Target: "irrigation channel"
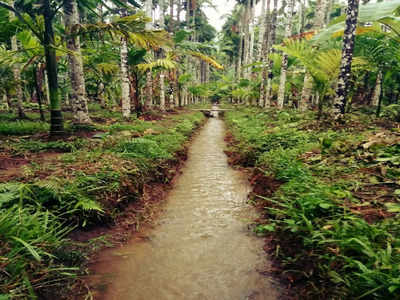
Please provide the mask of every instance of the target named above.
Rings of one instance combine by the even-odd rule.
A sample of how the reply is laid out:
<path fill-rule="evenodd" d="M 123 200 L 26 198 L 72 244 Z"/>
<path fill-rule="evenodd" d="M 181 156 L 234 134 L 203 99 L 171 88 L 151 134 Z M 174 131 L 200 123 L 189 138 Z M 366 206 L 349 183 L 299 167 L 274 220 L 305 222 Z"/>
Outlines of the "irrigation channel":
<path fill-rule="evenodd" d="M 102 254 L 99 261 L 95 266 L 96 281 L 101 283 L 103 289 L 95 293 L 95 299 L 118 300 L 201 300 L 205 299 L 220 300 L 269 300 L 278 298 L 278 285 L 270 278 L 260 273 L 268 263 L 263 252 L 263 240 L 254 236 L 248 225 L 254 220 L 256 212 L 246 201 L 250 188 L 247 178 L 241 173 L 231 168 L 223 151 L 225 146 L 224 138 L 225 128 L 223 121 L 217 118 L 210 118 L 206 124 L 194 139 L 189 152 L 189 158 L 167 200 L 165 208 L 155 227 L 148 232 L 148 237 L 140 240 L 136 239 L 121 248 L 110 250 Z"/>

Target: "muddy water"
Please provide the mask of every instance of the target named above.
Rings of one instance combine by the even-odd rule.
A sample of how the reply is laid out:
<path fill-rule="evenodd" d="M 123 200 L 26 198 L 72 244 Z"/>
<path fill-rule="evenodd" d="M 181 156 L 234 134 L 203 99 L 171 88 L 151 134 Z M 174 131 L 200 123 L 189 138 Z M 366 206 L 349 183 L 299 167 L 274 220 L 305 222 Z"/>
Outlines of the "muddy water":
<path fill-rule="evenodd" d="M 169 195 L 164 213 L 146 239 L 135 239 L 132 243 L 104 255 L 96 268 L 98 280 L 104 285 L 102 291 L 97 293 L 96 299 L 117 300 L 200 300 L 207 299 L 211 300 L 277 299 L 277 289 L 270 279 L 260 274 L 258 270 L 265 268 L 266 261 L 262 249 L 263 241 L 252 234 L 248 229 L 248 225 L 254 217 L 254 209 L 245 203 L 249 189 L 249 184 L 242 174 L 230 168 L 224 153 L 224 125 L 222 120 L 211 118 L 194 140 L 189 152 L 189 158 L 176 185 Z"/>

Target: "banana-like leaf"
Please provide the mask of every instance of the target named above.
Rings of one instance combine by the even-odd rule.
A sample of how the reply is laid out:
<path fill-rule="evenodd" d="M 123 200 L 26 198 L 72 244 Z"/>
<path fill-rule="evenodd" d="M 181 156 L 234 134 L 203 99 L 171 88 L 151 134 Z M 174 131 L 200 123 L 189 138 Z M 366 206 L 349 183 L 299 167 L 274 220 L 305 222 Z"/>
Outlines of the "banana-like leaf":
<path fill-rule="evenodd" d="M 379 22 L 385 25 L 390 28 L 396 39 L 400 41 L 400 17 L 387 17 L 380 19 Z"/>
<path fill-rule="evenodd" d="M 359 23 L 366 22 L 379 22 L 383 19 L 387 17 L 394 17 L 395 12 L 400 6 L 400 0 L 393 0 L 389 1 L 374 3 L 369 3 L 365 5 L 360 5 L 358 20 Z M 344 30 L 345 24 L 345 16 L 341 16 L 331 22 L 332 25 L 329 26 L 324 30 L 311 39 L 315 42 L 322 42 L 332 37 L 332 35 L 339 31 Z"/>

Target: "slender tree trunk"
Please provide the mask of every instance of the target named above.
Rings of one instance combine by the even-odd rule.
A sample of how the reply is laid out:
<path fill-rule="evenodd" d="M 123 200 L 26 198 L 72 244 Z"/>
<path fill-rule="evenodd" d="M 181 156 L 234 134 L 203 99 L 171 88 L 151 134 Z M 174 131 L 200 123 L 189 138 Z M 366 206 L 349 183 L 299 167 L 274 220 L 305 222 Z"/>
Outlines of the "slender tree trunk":
<path fill-rule="evenodd" d="M 306 72 L 305 74 L 301 96 L 299 104 L 299 110 L 303 112 L 307 110 L 309 103 L 310 96 L 312 91 L 313 81 L 313 80 L 309 72 Z"/>
<path fill-rule="evenodd" d="M 298 34 L 299 34 L 303 33 L 304 29 L 304 16 L 305 6 L 302 0 L 299 1 L 299 6 L 298 19 L 297 30 Z"/>
<path fill-rule="evenodd" d="M 164 1 L 166 0 L 159 0 L 160 13 L 159 20 L 160 29 L 163 30 L 165 26 L 165 3 Z"/>
<path fill-rule="evenodd" d="M 182 9 L 182 5 L 181 0 L 177 0 L 176 5 L 177 3 L 177 10 L 176 19 L 178 28 L 179 30 L 180 23 L 181 19 L 180 21 L 180 17 Z"/>
<path fill-rule="evenodd" d="M 37 97 L 38 102 L 39 106 L 40 117 L 41 121 L 45 121 L 45 118 L 43 110 L 42 102 L 44 97 L 43 96 L 42 82 L 43 80 L 43 70 L 41 66 L 42 65 L 38 65 L 34 70 L 33 74 L 35 86 Z"/>
<path fill-rule="evenodd" d="M 340 72 L 336 91 L 336 95 L 333 106 L 333 115 L 336 119 L 340 119 L 344 115 L 348 92 L 350 84 L 351 68 L 354 46 L 356 26 L 357 26 L 357 21 L 359 4 L 359 0 L 348 0 L 346 23 L 343 39 L 342 57 L 341 64 Z"/>
<path fill-rule="evenodd" d="M 325 14 L 325 24 L 329 24 L 331 18 L 330 17 L 331 12 L 333 4 L 334 4 L 334 0 L 326 0 L 327 2 Z"/>
<path fill-rule="evenodd" d="M 153 103 L 153 81 L 152 72 L 150 69 L 146 74 L 146 90 L 145 105 L 146 109 L 152 109 Z"/>
<path fill-rule="evenodd" d="M 103 82 L 100 82 L 98 85 L 98 97 L 100 101 L 100 104 L 103 109 L 106 108 L 107 104 L 106 103 L 106 96 L 105 87 Z"/>
<path fill-rule="evenodd" d="M 131 111 L 131 104 L 129 95 L 130 91 L 129 81 L 128 62 L 128 52 L 127 41 L 125 37 L 122 37 L 121 40 L 120 56 L 121 64 L 121 89 L 122 107 L 122 111 L 123 117 L 127 119 L 130 117 Z"/>
<path fill-rule="evenodd" d="M 321 29 L 325 27 L 326 17 L 326 12 L 329 4 L 328 0 L 319 0 L 317 4 L 317 6 L 315 18 L 315 22 L 314 27 L 317 29 Z"/>
<path fill-rule="evenodd" d="M 250 0 L 248 0 L 245 9 L 244 25 L 243 30 L 244 28 L 243 39 L 244 43 L 243 44 L 243 65 L 246 66 L 249 64 L 248 59 L 249 55 L 248 55 L 250 39 L 249 32 L 250 9 Z M 248 70 L 248 68 L 244 69 L 243 70 L 243 76 L 240 76 L 246 78 L 247 78 Z"/>
<path fill-rule="evenodd" d="M 131 107 L 134 107 L 135 109 L 136 114 L 139 115 L 141 114 L 143 109 L 141 104 L 138 86 L 137 85 L 138 80 L 137 75 L 134 71 L 130 75 L 130 91 Z"/>
<path fill-rule="evenodd" d="M 274 45 L 276 37 L 277 20 L 278 10 L 278 1 L 274 0 L 274 7 L 271 18 L 270 35 L 269 41 L 268 58 L 267 57 L 268 65 L 268 74 L 266 90 L 265 103 L 268 107 L 271 105 L 271 101 L 273 96 L 272 91 L 272 84 L 273 74 L 272 70 L 273 66 L 273 61 L 269 58 L 271 52 L 272 54 L 275 50 L 271 47 Z"/>
<path fill-rule="evenodd" d="M 74 115 L 74 122 L 79 124 L 82 123 L 90 123 L 91 121 L 88 114 L 87 95 L 86 97 L 85 83 L 83 71 L 83 64 L 79 36 L 73 35 L 73 27 L 79 24 L 79 18 L 77 4 L 76 0 L 64 0 L 65 27 L 67 38 L 67 47 L 71 52 L 68 53 L 69 69 L 69 75 L 72 89 L 70 101 Z"/>
<path fill-rule="evenodd" d="M 161 111 L 165 111 L 165 84 L 164 86 L 165 75 L 163 71 L 160 75 L 160 107 Z"/>
<path fill-rule="evenodd" d="M 301 95 L 299 106 L 300 111 L 305 111 L 308 107 L 309 104 L 312 91 L 313 83 L 313 79 L 311 75 L 306 71 L 305 72 L 305 73 L 302 92 Z M 329 0 L 319 0 L 317 3 L 316 14 L 315 16 L 314 29 L 318 31 L 322 29 L 325 25 L 326 17 L 326 12 Z"/>
<path fill-rule="evenodd" d="M 266 0 L 262 0 L 261 10 L 260 21 L 259 33 L 258 42 L 258 47 L 257 45 L 258 53 L 257 60 L 260 61 L 262 60 L 262 49 L 264 41 L 265 26 L 266 20 L 266 7 L 265 9 L 266 4 Z"/>
<path fill-rule="evenodd" d="M 10 90 L 8 89 L 6 89 L 5 92 L 7 105 L 9 109 L 10 112 L 12 112 L 12 106 L 11 99 Z"/>
<path fill-rule="evenodd" d="M 239 44 L 239 50 L 238 54 L 237 67 L 236 80 L 238 81 L 241 77 L 242 72 L 242 68 L 243 44 L 243 35 L 241 27 L 244 25 L 240 24 L 243 22 L 240 22 L 239 29 L 239 37 L 240 35 Z"/>
<path fill-rule="evenodd" d="M 43 0 L 43 13 L 45 26 L 44 39 L 44 44 L 46 63 L 46 69 L 48 77 L 49 88 L 50 104 L 50 113 L 51 117 L 50 124 L 50 136 L 59 136 L 64 134 L 64 130 L 62 113 L 61 108 L 61 101 L 58 83 L 58 75 L 57 64 L 56 51 L 54 45 L 54 33 L 52 24 L 53 18 L 53 13 L 50 6 L 50 0 Z"/>
<path fill-rule="evenodd" d="M 270 6 L 271 0 L 267 0 L 266 5 L 266 19 L 264 35 L 262 49 L 262 77 L 260 89 L 260 95 L 259 106 L 264 107 L 270 107 L 270 103 L 268 102 L 267 101 L 266 89 L 268 77 L 267 79 L 267 67 L 268 57 L 270 45 L 270 39 L 271 21 Z"/>
<path fill-rule="evenodd" d="M 47 105 L 50 106 L 50 100 L 49 83 L 47 73 L 46 71 L 44 74 L 45 89 L 43 90 L 45 90 L 45 94 L 47 102 Z"/>
<path fill-rule="evenodd" d="M 278 108 L 282 109 L 284 104 L 285 91 L 287 74 L 288 64 L 288 58 L 287 54 L 283 53 L 282 60 L 281 68 L 280 81 L 278 96 Z M 288 14 L 286 19 L 287 21 L 285 33 L 285 38 L 286 38 L 290 37 L 292 29 L 293 16 L 294 10 L 294 4 L 295 6 L 294 0 L 289 0 L 288 7 Z"/>
<path fill-rule="evenodd" d="M 16 90 L 17 104 L 18 114 L 18 118 L 23 119 L 27 118 L 26 117 L 24 110 L 23 103 L 23 94 L 21 77 L 20 64 L 16 63 L 12 65 L 12 69 L 14 80 L 16 84 L 15 88 Z M 18 52 L 18 44 L 16 36 L 14 34 L 11 39 L 11 50 L 14 52 Z M 10 12 L 10 20 L 14 20 L 15 16 L 13 12 Z"/>
<path fill-rule="evenodd" d="M 131 112 L 130 89 L 129 69 L 128 64 L 128 48 L 127 39 L 124 35 L 122 38 L 121 36 L 120 56 L 120 60 L 121 92 L 122 112 L 123 118 L 128 119 L 130 118 Z M 121 12 L 121 16 L 123 17 L 127 16 L 127 12 L 125 8 Z"/>
<path fill-rule="evenodd" d="M 5 109 L 3 110 L 7 111 L 10 111 L 10 108 L 7 97 L 7 93 L 5 90 L 4 93 L 2 97 L 2 104 L 3 104 Z"/>
<path fill-rule="evenodd" d="M 383 96 L 383 92 L 384 92 L 382 87 L 381 85 L 380 93 L 379 97 L 378 104 L 376 112 L 376 117 L 379 117 L 381 112 L 382 106 Z"/>
<path fill-rule="evenodd" d="M 254 21 L 255 15 L 255 0 L 251 0 L 250 15 L 249 29 L 250 33 L 249 32 L 250 37 L 250 41 L 248 55 L 248 61 L 249 63 L 253 63 L 254 53 L 254 41 L 255 35 L 254 31 L 255 23 L 254 25 L 255 19 Z M 250 74 L 250 69 L 248 69 L 248 77 Z"/>
<path fill-rule="evenodd" d="M 145 109 L 152 109 L 153 93 L 153 82 L 152 71 L 148 70 L 146 74 L 146 87 L 145 92 L 146 90 L 145 99 Z M 153 1 L 151 0 L 146 0 L 145 4 L 145 8 L 146 16 L 150 18 L 152 17 Z M 146 23 L 145 28 L 147 30 L 151 30 L 153 29 L 153 25 L 152 21 Z M 162 17 L 164 17 L 163 13 L 162 12 Z M 154 53 L 152 51 L 153 55 L 154 57 Z"/>
<path fill-rule="evenodd" d="M 378 106 L 381 93 L 382 85 L 382 79 L 383 75 L 381 70 L 380 69 L 377 75 L 375 86 L 372 98 L 372 106 Z"/>
<path fill-rule="evenodd" d="M 179 74 L 179 69 L 175 69 L 174 72 L 174 79 L 173 83 L 175 85 L 173 86 L 175 94 L 175 106 L 179 107 L 182 106 L 181 100 L 180 87 L 178 82 Z"/>
<path fill-rule="evenodd" d="M 173 18 L 174 12 L 174 1 L 172 0 L 168 1 L 171 3 L 169 3 L 170 9 L 170 18 L 169 27 L 169 31 L 172 32 L 174 31 L 174 22 Z"/>
<path fill-rule="evenodd" d="M 145 12 L 147 17 L 152 18 L 153 2 L 152 0 L 146 0 L 145 3 Z M 147 30 L 152 30 L 153 26 L 152 25 L 152 21 L 146 23 L 145 28 Z"/>

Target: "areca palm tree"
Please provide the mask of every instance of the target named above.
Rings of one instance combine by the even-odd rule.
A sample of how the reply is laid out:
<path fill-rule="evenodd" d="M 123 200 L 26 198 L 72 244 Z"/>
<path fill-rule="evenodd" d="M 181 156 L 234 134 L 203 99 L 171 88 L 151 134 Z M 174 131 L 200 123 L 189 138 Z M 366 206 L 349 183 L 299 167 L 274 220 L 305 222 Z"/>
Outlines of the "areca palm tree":
<path fill-rule="evenodd" d="M 283 108 L 285 92 L 286 80 L 288 64 L 288 56 L 285 54 L 283 54 L 281 66 L 280 82 L 278 94 L 278 108 Z M 285 37 L 287 38 L 291 35 L 293 18 L 295 1 L 293 0 L 289 0 L 288 7 L 288 14 L 286 17 L 285 33 Z"/>
<path fill-rule="evenodd" d="M 320 50 L 314 47 L 310 47 L 310 43 L 304 40 L 294 40 L 290 41 L 287 41 L 285 45 L 274 46 L 278 49 L 297 59 L 301 66 L 303 66 L 310 75 L 315 83 L 315 87 L 320 96 L 320 109 L 322 109 L 322 105 L 324 102 L 324 98 L 327 92 L 336 80 L 340 72 L 341 58 L 340 50 L 336 49 Z M 363 58 L 357 57 L 352 60 L 353 67 L 362 68 L 367 67 L 367 61 Z"/>
<path fill-rule="evenodd" d="M 358 10 L 359 4 L 359 0 L 348 0 L 346 23 L 343 40 L 342 56 L 341 63 L 340 73 L 338 78 L 338 82 L 336 90 L 336 96 L 333 105 L 333 114 L 336 119 L 341 118 L 344 114 L 347 100 L 347 96 L 350 84 L 351 68 L 353 56 L 354 47 L 355 35 L 357 24 Z"/>
<path fill-rule="evenodd" d="M 84 76 L 83 73 L 83 63 L 79 36 L 73 34 L 73 27 L 79 24 L 79 17 L 77 4 L 76 0 L 64 0 L 63 7 L 64 5 L 64 14 L 65 30 L 67 37 L 67 47 L 70 52 L 68 53 L 69 67 L 69 75 L 72 88 L 70 101 L 74 114 L 74 121 L 79 124 L 84 123 L 90 123 L 91 121 L 88 112 L 88 108 Z"/>

